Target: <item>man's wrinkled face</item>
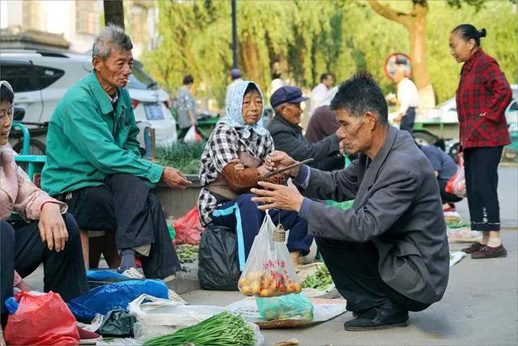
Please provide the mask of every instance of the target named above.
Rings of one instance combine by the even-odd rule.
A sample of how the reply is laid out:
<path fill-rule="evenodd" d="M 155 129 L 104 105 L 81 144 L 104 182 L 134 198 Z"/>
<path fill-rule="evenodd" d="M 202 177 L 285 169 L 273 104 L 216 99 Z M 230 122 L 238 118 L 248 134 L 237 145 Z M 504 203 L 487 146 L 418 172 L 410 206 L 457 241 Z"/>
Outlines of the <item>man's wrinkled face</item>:
<path fill-rule="evenodd" d="M 98 75 L 101 79 L 101 81 L 113 87 L 124 87 L 127 85 L 129 77 L 132 72 L 133 64 L 133 58 L 131 50 L 123 50 L 119 51 L 112 49 L 110 56 L 104 60 L 97 56 L 93 60 L 94 69 L 97 71 Z"/>
<path fill-rule="evenodd" d="M 257 90 L 252 90 L 245 95 L 243 99 L 242 113 L 245 124 L 252 125 L 258 122 L 262 115 L 263 105 L 261 96 Z"/>
<path fill-rule="evenodd" d="M 12 114 L 13 110 L 12 105 L 6 100 L 0 104 L 0 145 L 5 145 L 8 141 L 9 134 L 12 123 Z"/>
<path fill-rule="evenodd" d="M 344 146 L 346 153 L 350 155 L 362 152 L 366 152 L 368 148 L 370 148 L 372 144 L 372 133 L 366 125 L 364 116 L 358 117 L 349 115 L 349 112 L 342 108 L 336 110 L 337 118 L 345 132 L 345 138 L 342 143 Z"/>
<path fill-rule="evenodd" d="M 281 106 L 281 114 L 290 124 L 294 125 L 298 125 L 301 121 L 301 116 L 303 112 L 302 108 L 300 103 L 287 103 Z"/>

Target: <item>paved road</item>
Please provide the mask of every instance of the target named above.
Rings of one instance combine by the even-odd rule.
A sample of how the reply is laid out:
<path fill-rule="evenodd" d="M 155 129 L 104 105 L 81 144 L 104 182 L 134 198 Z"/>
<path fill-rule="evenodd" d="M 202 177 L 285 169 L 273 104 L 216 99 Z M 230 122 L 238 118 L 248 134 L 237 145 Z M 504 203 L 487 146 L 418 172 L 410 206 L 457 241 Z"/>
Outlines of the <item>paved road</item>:
<path fill-rule="evenodd" d="M 498 190 L 500 205 L 501 222 L 502 227 L 517 228 L 518 226 L 518 167 L 514 166 L 515 167 L 499 167 L 499 183 Z M 457 204 L 457 208 L 464 221 L 470 221 L 467 200 L 465 199 Z"/>
<path fill-rule="evenodd" d="M 448 289 L 442 301 L 419 313 L 410 313 L 410 327 L 368 332 L 347 332 L 343 330 L 343 323 L 353 317 L 349 312 L 325 323 L 304 329 L 280 330 L 263 330 L 267 345 L 297 337 L 301 345 L 315 346 L 320 345 L 479 345 L 518 345 L 518 262 L 517 255 L 518 231 L 503 231 L 503 240 L 509 252 L 509 257 L 502 259 L 476 260 L 466 257 L 451 269 Z M 238 292 L 225 292 L 195 291 L 182 296 L 191 304 L 211 304 L 223 306 L 243 298 Z M 461 245 L 453 244 L 451 249 L 458 249 Z"/>
<path fill-rule="evenodd" d="M 323 324 L 309 328 L 292 330 L 265 330 L 266 345 L 296 337 L 302 345 L 482 345 L 518 345 L 518 173 L 518 167 L 508 168 L 504 167 L 499 169 L 500 178 L 499 191 L 502 225 L 507 228 L 502 233 L 503 241 L 509 253 L 507 259 L 473 260 L 467 257 L 451 269 L 448 289 L 443 300 L 423 312 L 410 314 L 410 326 L 406 328 L 369 332 L 347 332 L 343 330 L 343 323 L 352 317 L 349 312 Z M 191 304 L 209 304 L 225 306 L 244 297 L 238 292 L 193 291 L 182 296 Z M 42 290 L 42 266 L 27 279 L 28 283 L 36 289 Z M 466 200 L 458 204 L 458 209 L 464 220 L 470 220 Z M 460 245 L 452 244 L 451 249 L 460 249 Z"/>

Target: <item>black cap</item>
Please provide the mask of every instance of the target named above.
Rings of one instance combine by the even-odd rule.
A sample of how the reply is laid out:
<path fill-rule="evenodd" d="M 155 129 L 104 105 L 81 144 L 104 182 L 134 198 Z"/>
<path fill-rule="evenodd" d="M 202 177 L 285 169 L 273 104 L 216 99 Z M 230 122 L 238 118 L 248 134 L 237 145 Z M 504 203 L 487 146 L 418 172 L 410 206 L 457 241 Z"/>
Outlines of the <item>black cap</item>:
<path fill-rule="evenodd" d="M 271 106 L 275 108 L 281 104 L 286 103 L 298 103 L 309 100 L 307 97 L 302 96 L 302 92 L 300 88 L 293 86 L 283 86 L 275 91 L 270 98 L 270 102 Z"/>

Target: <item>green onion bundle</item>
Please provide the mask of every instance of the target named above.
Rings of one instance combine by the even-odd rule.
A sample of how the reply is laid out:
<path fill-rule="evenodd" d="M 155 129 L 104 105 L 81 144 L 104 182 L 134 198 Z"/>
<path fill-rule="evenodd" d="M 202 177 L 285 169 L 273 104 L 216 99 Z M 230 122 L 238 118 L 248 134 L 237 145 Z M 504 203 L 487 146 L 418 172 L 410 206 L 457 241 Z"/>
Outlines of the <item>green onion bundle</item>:
<path fill-rule="evenodd" d="M 245 322 L 241 316 L 237 316 L 225 311 L 201 322 L 195 325 L 181 329 L 172 334 L 162 336 L 151 339 L 144 343 L 145 346 L 151 346 L 182 345 L 190 343 L 200 346 L 206 345 L 217 346 L 239 346 L 254 345 L 255 342 L 253 329 Z"/>

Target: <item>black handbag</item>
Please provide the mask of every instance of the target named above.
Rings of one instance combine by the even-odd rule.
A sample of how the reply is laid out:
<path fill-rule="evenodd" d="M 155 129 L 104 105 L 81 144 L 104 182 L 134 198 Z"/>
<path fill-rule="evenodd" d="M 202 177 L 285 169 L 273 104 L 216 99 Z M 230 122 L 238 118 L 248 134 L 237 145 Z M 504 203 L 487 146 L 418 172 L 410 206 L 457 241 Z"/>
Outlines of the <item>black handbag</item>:
<path fill-rule="evenodd" d="M 236 234 L 233 229 L 223 226 L 216 226 L 209 224 L 202 234 L 198 256 L 199 261 L 198 266 L 198 275 L 201 286 L 205 289 L 210 290 L 216 290 L 233 291 L 238 290 L 238 282 L 240 275 L 237 253 L 237 243 Z"/>

